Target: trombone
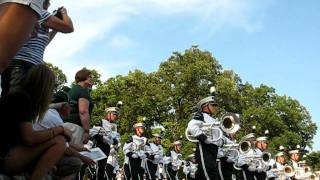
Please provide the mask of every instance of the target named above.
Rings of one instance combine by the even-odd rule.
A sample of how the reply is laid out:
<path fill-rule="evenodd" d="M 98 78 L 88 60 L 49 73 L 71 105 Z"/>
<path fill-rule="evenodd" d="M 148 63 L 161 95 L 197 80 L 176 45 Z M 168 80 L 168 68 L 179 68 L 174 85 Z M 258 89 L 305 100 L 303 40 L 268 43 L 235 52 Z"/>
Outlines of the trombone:
<path fill-rule="evenodd" d="M 222 137 L 223 136 L 223 132 L 228 133 L 228 134 L 237 132 L 240 128 L 240 121 L 237 115 L 233 113 L 227 113 L 221 118 L 222 120 L 218 122 L 208 123 L 203 123 L 201 127 L 202 132 L 207 136 L 210 141 L 215 142 L 219 141 Z M 198 142 L 198 141 L 194 136 L 190 134 L 190 133 L 187 128 L 185 131 L 185 135 L 187 139 L 191 142 Z"/>

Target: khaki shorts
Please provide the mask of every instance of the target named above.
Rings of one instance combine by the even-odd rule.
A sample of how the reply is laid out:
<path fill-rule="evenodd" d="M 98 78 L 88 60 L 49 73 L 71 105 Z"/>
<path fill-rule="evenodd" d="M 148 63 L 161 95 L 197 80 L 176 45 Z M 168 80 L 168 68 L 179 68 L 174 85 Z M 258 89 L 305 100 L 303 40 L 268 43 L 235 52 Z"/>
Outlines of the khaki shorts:
<path fill-rule="evenodd" d="M 64 122 L 63 127 L 69 129 L 71 131 L 72 135 L 71 139 L 71 143 L 75 144 L 79 144 L 82 145 L 83 143 L 83 136 L 84 132 L 83 128 L 76 124 L 72 123 L 65 123 Z"/>
<path fill-rule="evenodd" d="M 44 0 L 0 0 L 0 4 L 7 3 L 13 3 L 22 4 L 28 6 L 33 10 L 39 15 L 40 18 L 41 14 L 41 10 L 43 9 L 43 6 Z"/>
<path fill-rule="evenodd" d="M 61 158 L 56 165 L 57 169 L 57 171 L 53 172 L 53 176 L 57 178 L 54 179 L 60 179 L 63 177 L 74 174 L 79 172 L 81 168 L 82 162 L 79 158 L 75 157 L 67 156 L 65 156 Z"/>

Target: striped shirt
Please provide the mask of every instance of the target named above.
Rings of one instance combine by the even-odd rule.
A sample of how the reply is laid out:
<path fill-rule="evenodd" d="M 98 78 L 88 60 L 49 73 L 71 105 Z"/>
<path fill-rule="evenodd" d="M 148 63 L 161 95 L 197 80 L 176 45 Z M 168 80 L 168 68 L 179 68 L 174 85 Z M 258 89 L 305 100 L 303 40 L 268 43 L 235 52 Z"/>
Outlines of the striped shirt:
<path fill-rule="evenodd" d="M 43 59 L 44 51 L 46 47 L 49 43 L 49 29 L 42 24 L 44 22 L 52 15 L 46 10 L 44 8 L 41 12 L 41 17 L 38 22 L 40 25 L 37 36 L 36 37 L 32 37 L 26 42 L 13 59 L 16 60 L 21 60 L 29 62 L 33 64 L 41 64 L 44 62 Z"/>

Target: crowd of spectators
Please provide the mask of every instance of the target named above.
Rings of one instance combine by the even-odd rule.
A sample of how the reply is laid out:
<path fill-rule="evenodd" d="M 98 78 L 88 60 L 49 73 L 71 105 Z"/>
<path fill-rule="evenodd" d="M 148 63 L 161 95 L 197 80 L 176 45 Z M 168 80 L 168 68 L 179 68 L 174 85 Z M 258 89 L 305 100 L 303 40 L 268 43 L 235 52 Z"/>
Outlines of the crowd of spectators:
<path fill-rule="evenodd" d="M 58 32 L 69 33 L 74 31 L 73 23 L 65 7 L 61 7 L 54 14 L 47 11 L 51 0 L 0 0 L 0 60 L 1 88 L 0 111 L 2 124 L 0 128 L 0 178 L 18 176 L 33 180 L 52 179 L 75 179 L 84 164 L 93 166 L 97 163 L 79 152 L 88 150 L 83 146 L 89 140 L 89 120 L 93 106 L 89 91 L 92 85 L 91 71 L 85 69 L 80 70 L 75 77 L 76 83 L 69 92 L 61 91 L 54 93 L 56 78 L 52 70 L 45 65 L 43 58 L 45 49 Z"/>

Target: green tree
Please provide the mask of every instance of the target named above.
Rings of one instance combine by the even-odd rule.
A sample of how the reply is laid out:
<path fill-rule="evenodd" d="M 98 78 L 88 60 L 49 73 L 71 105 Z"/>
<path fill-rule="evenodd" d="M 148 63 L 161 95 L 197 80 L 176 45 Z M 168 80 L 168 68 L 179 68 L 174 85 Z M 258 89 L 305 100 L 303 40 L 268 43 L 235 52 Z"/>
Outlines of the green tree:
<path fill-rule="evenodd" d="M 67 79 L 65 74 L 64 74 L 62 70 L 50 63 L 46 62 L 46 64 L 54 73 L 56 77 L 56 79 L 55 92 L 56 92 L 62 89 L 65 84 L 67 83 Z"/>
<path fill-rule="evenodd" d="M 304 159 L 306 160 L 306 164 L 311 167 L 313 171 L 319 171 L 320 169 L 320 151 L 315 151 L 317 152 L 311 152 L 309 155 L 308 153 Z"/>
<path fill-rule="evenodd" d="M 240 77 L 231 70 L 224 70 L 210 52 L 200 50 L 198 47 L 194 46 L 182 52 L 173 52 L 171 56 L 165 61 L 161 63 L 157 71 L 150 73 L 146 73 L 140 70 L 130 71 L 127 76 L 115 76 L 100 84 L 91 92 L 96 106 L 93 115 L 94 121 L 103 117 L 105 107 L 114 106 L 120 99 L 124 103 L 121 109 L 121 113 L 119 125 L 119 130 L 123 134 L 124 140 L 132 133 L 132 125 L 137 121 L 138 117 L 146 117 L 145 123 L 150 127 L 154 121 L 166 126 L 166 130 L 163 141 L 164 145 L 168 149 L 173 141 L 184 135 L 185 129 L 191 117 L 194 107 L 199 100 L 209 95 L 209 88 L 214 85 L 217 90 L 217 101 L 219 102 L 220 112 L 217 117 L 221 117 L 224 112 L 232 112 L 240 114 L 241 124 L 241 129 L 237 134 L 237 139 L 250 132 L 252 124 L 256 126 L 258 135 L 263 135 L 264 130 L 269 129 L 270 150 L 273 151 L 280 145 L 284 145 L 289 149 L 299 143 L 303 147 L 312 147 L 312 139 L 316 132 L 316 125 L 311 121 L 311 117 L 306 109 L 298 101 L 286 96 L 281 96 L 277 95 L 274 88 L 262 84 L 256 88 L 248 82 L 243 83 Z M 186 141 L 183 149 L 185 156 L 192 152 L 193 143 Z M 146 134 L 150 134 L 149 130 Z"/>

